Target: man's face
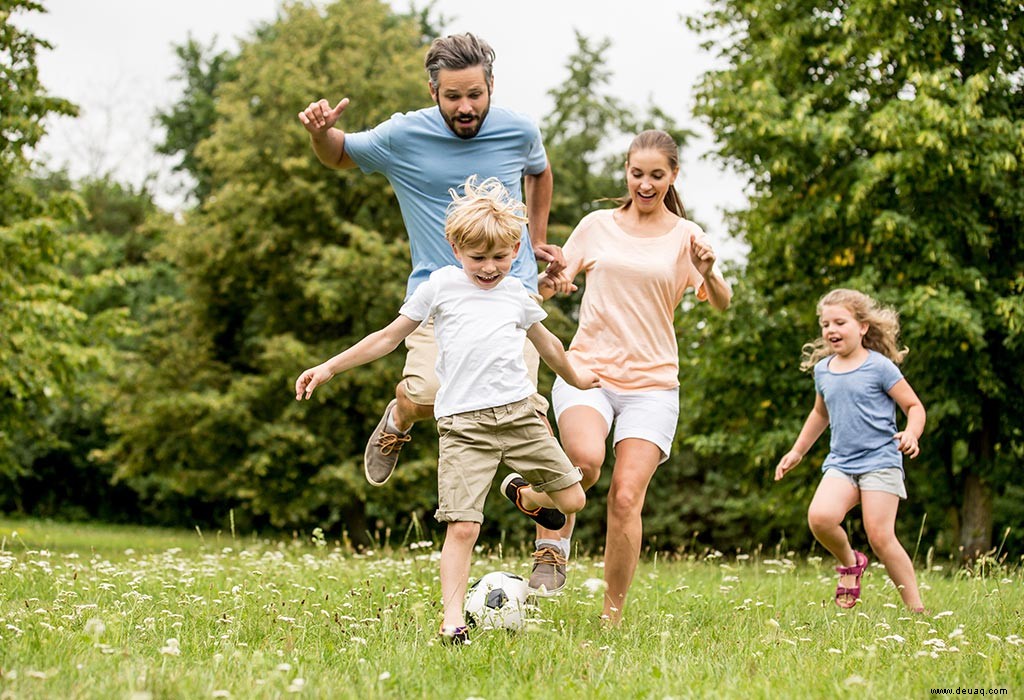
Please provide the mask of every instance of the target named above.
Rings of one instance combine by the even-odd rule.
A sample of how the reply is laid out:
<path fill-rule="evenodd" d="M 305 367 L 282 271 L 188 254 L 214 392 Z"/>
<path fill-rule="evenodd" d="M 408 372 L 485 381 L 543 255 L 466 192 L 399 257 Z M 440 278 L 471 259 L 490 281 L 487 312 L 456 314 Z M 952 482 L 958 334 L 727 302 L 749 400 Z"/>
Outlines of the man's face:
<path fill-rule="evenodd" d="M 438 85 L 436 90 L 428 83 L 432 97 L 438 105 L 442 118 L 455 135 L 463 139 L 473 138 L 479 131 L 489 110 L 492 84 L 487 83 L 483 66 L 474 66 L 458 70 L 441 69 L 438 73 Z"/>

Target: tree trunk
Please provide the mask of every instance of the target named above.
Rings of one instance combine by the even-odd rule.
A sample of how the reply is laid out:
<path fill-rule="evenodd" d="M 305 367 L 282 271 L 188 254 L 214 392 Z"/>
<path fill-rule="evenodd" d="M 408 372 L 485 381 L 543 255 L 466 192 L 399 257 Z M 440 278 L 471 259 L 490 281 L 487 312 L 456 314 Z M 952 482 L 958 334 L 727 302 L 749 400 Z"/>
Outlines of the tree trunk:
<path fill-rule="evenodd" d="M 992 492 L 990 486 L 986 483 L 973 470 L 964 474 L 964 499 L 961 511 L 959 539 L 963 563 L 972 563 L 978 556 L 991 549 L 993 524 L 992 503 Z"/>
<path fill-rule="evenodd" d="M 362 549 L 371 546 L 373 542 L 369 530 L 369 525 L 366 516 L 365 503 L 359 502 L 346 510 L 343 515 L 344 527 L 353 546 L 358 549 Z"/>

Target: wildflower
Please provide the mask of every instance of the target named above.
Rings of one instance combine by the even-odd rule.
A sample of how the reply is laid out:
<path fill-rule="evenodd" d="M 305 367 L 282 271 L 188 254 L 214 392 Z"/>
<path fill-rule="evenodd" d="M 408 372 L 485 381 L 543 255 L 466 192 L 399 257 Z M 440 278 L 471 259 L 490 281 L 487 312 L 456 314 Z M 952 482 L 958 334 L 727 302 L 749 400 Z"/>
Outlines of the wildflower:
<path fill-rule="evenodd" d="M 385 681 L 390 680 L 391 676 L 390 672 L 386 671 L 383 672 L 378 675 L 378 681 Z"/>
<path fill-rule="evenodd" d="M 165 646 L 160 649 L 161 654 L 172 656 L 179 656 L 180 654 L 179 641 L 175 638 L 170 638 L 165 641 Z"/>
<path fill-rule="evenodd" d="M 230 692 L 226 690 L 215 690 L 211 693 L 213 698 L 230 698 Z"/>
<path fill-rule="evenodd" d="M 84 629 L 85 634 L 96 640 L 103 635 L 106 629 L 105 624 L 100 618 L 89 618 L 85 624 Z"/>

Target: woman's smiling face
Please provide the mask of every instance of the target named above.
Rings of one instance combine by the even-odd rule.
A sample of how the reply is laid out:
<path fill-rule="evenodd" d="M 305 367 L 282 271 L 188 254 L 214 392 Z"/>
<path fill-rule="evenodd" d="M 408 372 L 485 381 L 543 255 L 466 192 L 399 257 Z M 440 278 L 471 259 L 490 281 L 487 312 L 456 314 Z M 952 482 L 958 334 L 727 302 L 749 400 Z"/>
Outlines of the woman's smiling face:
<path fill-rule="evenodd" d="M 634 151 L 630 156 L 626 168 L 627 185 L 630 197 L 639 212 L 648 213 L 657 211 L 664 206 L 664 200 L 669 188 L 675 181 L 678 172 L 672 169 L 666 156 L 658 150 L 650 149 Z"/>

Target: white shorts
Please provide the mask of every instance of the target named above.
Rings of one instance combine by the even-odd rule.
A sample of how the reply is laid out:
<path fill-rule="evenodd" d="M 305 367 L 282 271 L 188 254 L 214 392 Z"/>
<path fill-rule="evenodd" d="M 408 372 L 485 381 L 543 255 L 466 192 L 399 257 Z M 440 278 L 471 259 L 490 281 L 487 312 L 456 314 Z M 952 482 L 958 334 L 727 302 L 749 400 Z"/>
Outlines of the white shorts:
<path fill-rule="evenodd" d="M 636 392 L 617 392 L 603 388 L 581 390 L 569 385 L 557 376 L 552 389 L 552 404 L 557 422 L 566 409 L 577 406 L 588 406 L 599 412 L 605 420 L 609 431 L 614 423 L 613 446 L 627 438 L 636 438 L 646 440 L 659 448 L 662 455 L 659 464 L 668 459 L 678 423 L 679 409 L 679 389 L 642 391 Z"/>

